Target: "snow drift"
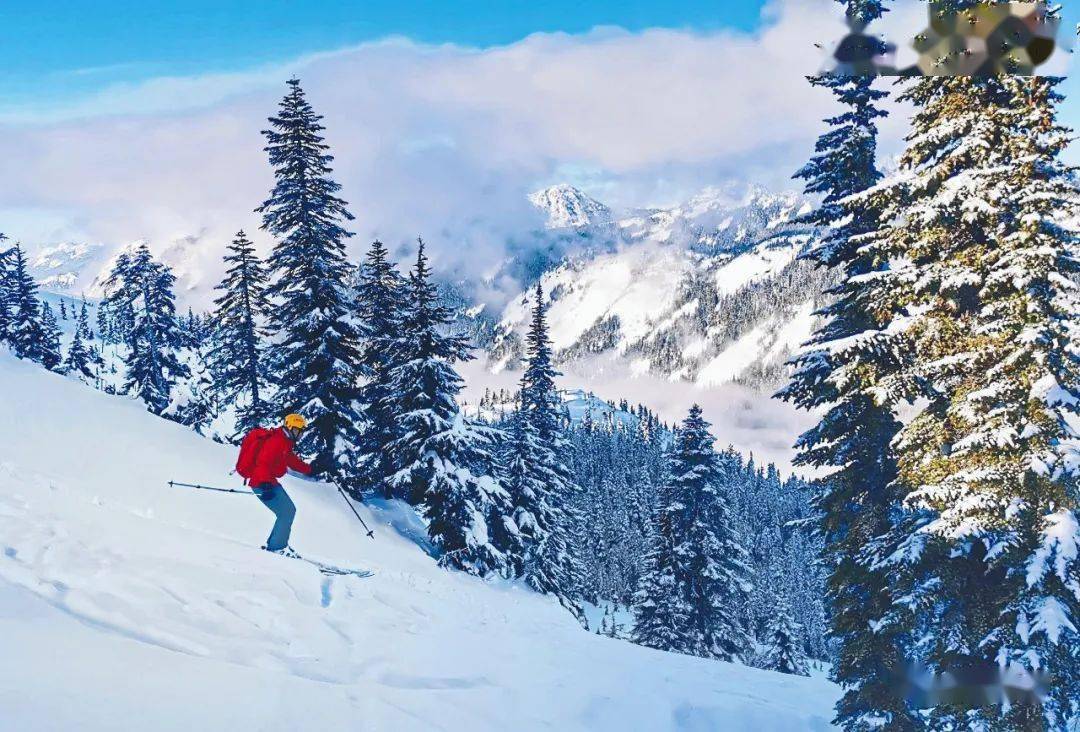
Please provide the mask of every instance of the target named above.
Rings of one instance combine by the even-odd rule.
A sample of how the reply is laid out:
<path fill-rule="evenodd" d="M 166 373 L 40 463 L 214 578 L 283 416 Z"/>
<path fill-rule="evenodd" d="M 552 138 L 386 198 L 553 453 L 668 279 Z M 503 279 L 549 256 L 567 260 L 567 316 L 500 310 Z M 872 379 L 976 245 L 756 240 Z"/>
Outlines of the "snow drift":
<path fill-rule="evenodd" d="M 253 497 L 168 488 L 170 478 L 237 487 L 229 473 L 235 452 L 146 413 L 132 400 L 107 395 L 0 354 L 0 413 L 5 431 L 0 456 L 0 730 L 256 730 L 355 729 L 370 730 L 826 730 L 837 688 L 827 682 L 660 652 L 587 633 L 556 602 L 510 583 L 489 582 L 441 570 L 423 548 L 423 529 L 409 510 L 395 504 L 362 509 L 378 540 L 368 540 L 335 491 L 317 482 L 286 480 L 298 510 L 292 545 L 311 556 L 375 570 L 374 578 L 325 577 L 310 565 L 258 551 L 273 517 Z"/>

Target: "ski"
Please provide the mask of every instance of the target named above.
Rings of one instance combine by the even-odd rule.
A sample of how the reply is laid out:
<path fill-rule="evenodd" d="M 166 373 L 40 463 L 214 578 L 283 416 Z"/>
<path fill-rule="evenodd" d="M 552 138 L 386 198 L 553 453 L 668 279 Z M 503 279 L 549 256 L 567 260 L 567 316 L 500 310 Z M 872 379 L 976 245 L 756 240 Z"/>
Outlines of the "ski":
<path fill-rule="evenodd" d="M 345 576 L 349 575 L 363 578 L 370 577 L 374 575 L 373 571 L 361 569 L 340 567 L 302 556 L 289 547 L 287 553 L 279 552 L 270 552 L 286 558 L 295 559 L 305 562 L 315 567 L 322 573 L 329 576 Z M 263 551 L 269 551 L 264 546 Z"/>
<path fill-rule="evenodd" d="M 299 557 L 301 560 L 313 565 L 322 573 L 329 576 L 347 576 L 349 575 L 364 578 L 373 576 L 374 572 L 367 570 L 351 568 L 344 568 L 326 564 L 321 562 L 303 557 Z"/>

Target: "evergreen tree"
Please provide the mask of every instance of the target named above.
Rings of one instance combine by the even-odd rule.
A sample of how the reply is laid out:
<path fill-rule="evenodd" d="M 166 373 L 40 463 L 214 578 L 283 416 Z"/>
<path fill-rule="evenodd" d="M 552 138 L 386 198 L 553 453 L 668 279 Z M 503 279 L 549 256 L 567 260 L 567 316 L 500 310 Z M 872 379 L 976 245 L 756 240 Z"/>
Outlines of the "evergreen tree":
<path fill-rule="evenodd" d="M 546 319 L 547 306 L 543 302 L 542 283 L 538 281 L 535 290 L 535 299 L 529 331 L 526 336 L 527 365 L 521 381 L 521 408 L 531 415 L 541 443 L 564 450 L 563 409 L 555 380 L 560 374 L 554 366 L 554 356 Z"/>
<path fill-rule="evenodd" d="M 48 302 L 42 301 L 41 306 L 41 321 L 42 335 L 41 362 L 44 367 L 50 370 L 58 370 L 62 361 L 60 329 L 53 311 Z"/>
<path fill-rule="evenodd" d="M 1075 347 L 1080 301 L 1077 296 L 1076 234 L 1059 223 L 1076 215 L 1076 188 L 1060 158 L 1070 135 L 1056 120 L 1058 78 L 997 76 L 923 79 L 912 84 L 902 97 L 916 105 L 912 136 L 901 161 L 903 176 L 866 197 L 884 210 L 884 225 L 865 245 L 875 257 L 894 264 L 873 283 L 884 306 L 904 306 L 909 316 L 894 321 L 890 330 L 910 354 L 889 374 L 888 389 L 924 405 L 897 436 L 899 478 L 908 512 L 889 540 L 897 590 L 911 615 L 910 632 L 924 641 L 916 650 L 933 672 L 968 667 L 1050 674 L 1049 696 L 1041 703 L 964 709 L 953 707 L 934 709 L 933 724 L 942 728 L 1061 729 L 1074 708 L 1079 671 L 1075 657 L 1080 591 L 1075 412 L 1080 401 L 1080 371 Z"/>
<path fill-rule="evenodd" d="M 366 485 L 389 498 L 392 492 L 389 481 L 394 465 L 388 448 L 399 436 L 396 407 L 393 402 L 392 374 L 399 361 L 402 345 L 401 301 L 406 291 L 406 284 L 391 259 L 383 242 L 374 240 L 360 268 L 356 290 L 355 307 L 363 336 L 362 363 L 368 376 L 359 396 L 365 410 L 366 426 L 360 442 L 361 469 Z"/>
<path fill-rule="evenodd" d="M 41 320 L 41 310 L 37 296 L 38 288 L 28 271 L 25 257 L 21 247 L 17 244 L 12 255 L 7 287 L 11 316 L 9 328 L 9 339 L 16 356 L 43 364 L 52 357 L 48 352 L 47 334 Z"/>
<path fill-rule="evenodd" d="M 124 391 L 141 399 L 152 413 L 163 414 L 169 406 L 175 381 L 188 375 L 188 370 L 180 361 L 176 352 L 182 339 L 176 316 L 173 288 L 176 279 L 167 265 L 156 262 L 145 244 L 141 244 L 133 253 L 121 255 L 105 283 L 109 289 L 106 301 L 113 313 L 128 329 L 123 338 L 127 345 Z"/>
<path fill-rule="evenodd" d="M 102 344 L 113 344 L 117 342 L 111 324 L 110 311 L 107 301 L 104 300 L 98 304 L 95 318 L 97 327 L 98 336 Z"/>
<path fill-rule="evenodd" d="M 897 470 L 891 442 L 901 426 L 892 414 L 892 404 L 877 391 L 884 376 L 897 361 L 897 351 L 884 343 L 883 330 L 892 315 L 868 284 L 869 276 L 890 266 L 864 249 L 865 236 L 877 229 L 879 210 L 865 201 L 854 203 L 851 196 L 875 186 L 882 177 L 875 164 L 878 119 L 886 114 L 878 106 L 887 93 L 874 89 L 875 78 L 831 75 L 811 77 L 811 83 L 829 90 L 845 110 L 826 121 L 831 128 L 818 139 L 813 159 L 795 175 L 806 180 L 806 192 L 822 194 L 822 202 L 805 220 L 821 228 L 821 236 L 806 256 L 819 266 L 840 271 L 843 280 L 831 293 L 833 301 L 820 311 L 823 321 L 803 351 L 792 360 L 796 369 L 791 384 L 778 395 L 808 410 L 825 409 L 819 424 L 799 437 L 797 464 L 831 469 L 829 480 L 820 482 L 815 502 L 828 577 L 831 635 L 839 642 L 839 654 L 831 675 L 845 690 L 837 709 L 836 723 L 847 730 L 865 730 L 881 724 L 890 729 L 910 729 L 913 723 L 902 699 L 896 693 L 895 677 L 906 661 L 898 650 L 897 625 L 878 622 L 893 611 L 890 573 L 867 549 L 874 539 L 890 532 L 898 499 L 893 484 Z M 882 16 L 881 2 L 846 2 L 848 18 L 864 25 Z"/>
<path fill-rule="evenodd" d="M 504 443 L 500 461 L 503 483 L 509 497 L 510 509 L 500 520 L 491 521 L 493 543 L 507 557 L 506 570 L 509 577 L 522 577 L 525 571 L 525 559 L 527 546 L 534 542 L 540 531 L 532 510 L 526 510 L 524 506 L 536 506 L 546 494 L 545 476 L 535 467 L 541 465 L 535 427 L 520 408 L 510 416 L 508 427 L 508 438 Z"/>
<path fill-rule="evenodd" d="M 65 321 L 68 319 L 67 310 L 65 305 L 65 301 L 61 298 L 59 303 L 60 307 L 59 306 L 60 314 L 60 319 Z"/>
<path fill-rule="evenodd" d="M 711 434 L 698 406 L 694 404 L 680 428 L 668 460 L 668 478 L 661 493 L 656 518 L 658 528 L 637 600 L 635 638 L 644 644 L 694 655 L 727 660 L 739 660 L 750 644 L 738 614 L 751 587 L 745 551 L 739 542 L 724 484 L 728 478 L 720 468 Z"/>
<path fill-rule="evenodd" d="M 135 303 L 141 289 L 141 274 L 134 269 L 135 254 L 130 251 L 123 251 L 116 258 L 103 286 L 106 294 L 99 306 L 99 318 L 107 322 L 108 328 L 101 328 L 103 333 L 107 330 L 109 334 L 109 341 L 116 344 L 123 344 L 129 348 L 133 348 L 134 319 Z"/>
<path fill-rule="evenodd" d="M 809 675 L 805 655 L 799 645 L 801 633 L 786 603 L 781 599 L 779 603 L 770 608 L 770 618 L 769 629 L 766 640 L 767 649 L 762 660 L 762 668 L 787 674 L 805 676 Z"/>
<path fill-rule="evenodd" d="M 273 281 L 268 294 L 274 306 L 271 312 L 273 329 L 278 339 L 275 346 L 274 375 L 278 387 L 277 406 L 283 412 L 301 412 L 310 422 L 300 441 L 300 450 L 314 455 L 313 468 L 318 473 L 327 473 L 357 495 L 353 450 L 359 439 L 361 418 L 357 408 L 357 383 L 362 375 L 357 331 L 351 321 L 347 288 L 352 272 L 345 258 L 344 240 L 351 235 L 341 225 L 352 218 L 344 201 L 335 195 L 341 186 L 330 178 L 332 158 L 321 134 L 323 127 L 296 79 L 291 79 L 277 116 L 269 118 L 271 129 L 264 131 L 270 163 L 274 168 L 276 182 L 270 197 L 257 211 L 263 213 L 263 228 L 279 239 L 268 262 Z"/>
<path fill-rule="evenodd" d="M 783 587 L 783 579 L 779 573 L 773 573 L 770 583 L 773 589 L 772 600 L 769 605 L 769 619 L 765 653 L 761 660 L 761 667 L 783 674 L 791 674 L 795 676 L 809 676 L 806 655 L 801 647 L 801 630 L 792 615 L 792 609 L 788 606 L 786 598 L 782 592 L 774 592 L 778 588 Z"/>
<path fill-rule="evenodd" d="M 676 519 L 670 487 L 665 484 L 659 491 L 658 504 L 653 517 L 655 529 L 651 536 L 651 546 L 645 557 L 639 586 L 634 598 L 634 625 L 631 637 L 635 643 L 667 651 L 684 651 L 695 646 L 690 630 L 691 609 L 682 592 L 677 552 Z"/>
<path fill-rule="evenodd" d="M 554 382 L 558 372 L 554 367 L 542 290 L 538 282 L 531 325 L 526 340 L 528 361 L 520 386 L 520 402 L 507 477 L 515 524 L 519 531 L 524 551 L 520 561 L 521 572 L 528 585 L 539 592 L 555 594 L 562 604 L 582 619 L 582 613 L 576 598 L 582 590 L 582 572 L 579 560 L 573 555 L 571 538 L 580 522 L 573 504 L 578 491 L 567 463 L 571 457 L 571 449 L 564 432 L 562 403 Z"/>
<path fill-rule="evenodd" d="M 65 372 L 75 374 L 88 379 L 94 378 L 95 354 L 91 347 L 87 345 L 87 341 L 91 339 L 87 306 L 83 300 L 77 319 L 71 343 L 63 365 Z"/>
<path fill-rule="evenodd" d="M 238 436 L 268 421 L 273 414 L 268 402 L 267 343 L 269 335 L 265 326 L 271 310 L 266 294 L 267 276 L 264 267 L 244 232 L 240 230 L 229 246 L 224 259 L 228 267 L 224 278 L 216 289 L 222 293 L 215 301 L 213 320 L 215 326 L 214 343 L 208 358 L 215 380 L 215 389 L 224 401 L 237 404 L 236 432 Z"/>
<path fill-rule="evenodd" d="M 398 470 L 390 477 L 391 493 L 419 506 L 428 521 L 428 534 L 440 554 L 440 564 L 483 576 L 504 570 L 504 554 L 491 543 L 488 521 L 493 514 L 506 513 L 507 494 L 492 476 L 493 459 L 488 450 L 492 440 L 491 431 L 466 422 L 456 400 L 463 383 L 453 364 L 471 358 L 464 338 L 443 332 L 452 315 L 439 301 L 436 286 L 432 283 L 422 241 L 416 263 L 409 277 L 407 312 L 402 325 L 401 362 L 392 370 L 390 390 L 399 410 L 400 436 L 389 446 Z"/>

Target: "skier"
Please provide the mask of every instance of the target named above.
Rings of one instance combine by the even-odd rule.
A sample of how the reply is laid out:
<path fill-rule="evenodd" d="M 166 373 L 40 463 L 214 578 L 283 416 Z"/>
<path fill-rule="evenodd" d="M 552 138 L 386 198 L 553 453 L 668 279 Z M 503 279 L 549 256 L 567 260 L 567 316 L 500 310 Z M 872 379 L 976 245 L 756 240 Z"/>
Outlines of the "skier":
<path fill-rule="evenodd" d="M 275 429 L 255 428 L 246 435 L 242 442 L 236 470 L 259 498 L 276 516 L 275 523 L 263 549 L 290 557 L 300 558 L 288 544 L 296 507 L 278 480 L 290 469 L 305 475 L 312 475 L 312 466 L 300 459 L 293 451 L 294 445 L 302 432 L 307 426 L 307 421 L 300 414 L 289 414 L 284 419 L 283 426 Z"/>

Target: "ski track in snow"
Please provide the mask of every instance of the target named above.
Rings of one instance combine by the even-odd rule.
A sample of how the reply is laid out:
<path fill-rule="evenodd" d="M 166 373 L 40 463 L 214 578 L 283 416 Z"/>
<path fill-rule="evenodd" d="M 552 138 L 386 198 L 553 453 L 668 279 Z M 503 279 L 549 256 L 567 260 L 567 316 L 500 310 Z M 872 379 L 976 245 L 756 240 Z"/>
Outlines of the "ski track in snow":
<path fill-rule="evenodd" d="M 273 518 L 257 501 L 240 496 L 168 488 L 165 481 L 189 478 L 226 485 L 234 449 L 211 443 L 178 426 L 145 414 L 133 400 L 114 398 L 0 354 L 0 399 L 4 413 L 35 415 L 10 426 L 0 447 L 0 670 L 0 730 L 295 730 L 318 729 L 403 730 L 826 730 L 837 688 L 822 679 L 804 679 L 656 651 L 586 633 L 554 602 L 511 583 L 483 581 L 439 569 L 424 550 L 394 529 L 415 533 L 416 517 L 395 503 L 361 508 L 378 537 L 371 542 L 329 487 L 308 481 L 285 481 L 298 509 L 292 544 L 303 553 L 374 570 L 375 577 L 324 576 L 313 566 L 257 550 Z"/>

